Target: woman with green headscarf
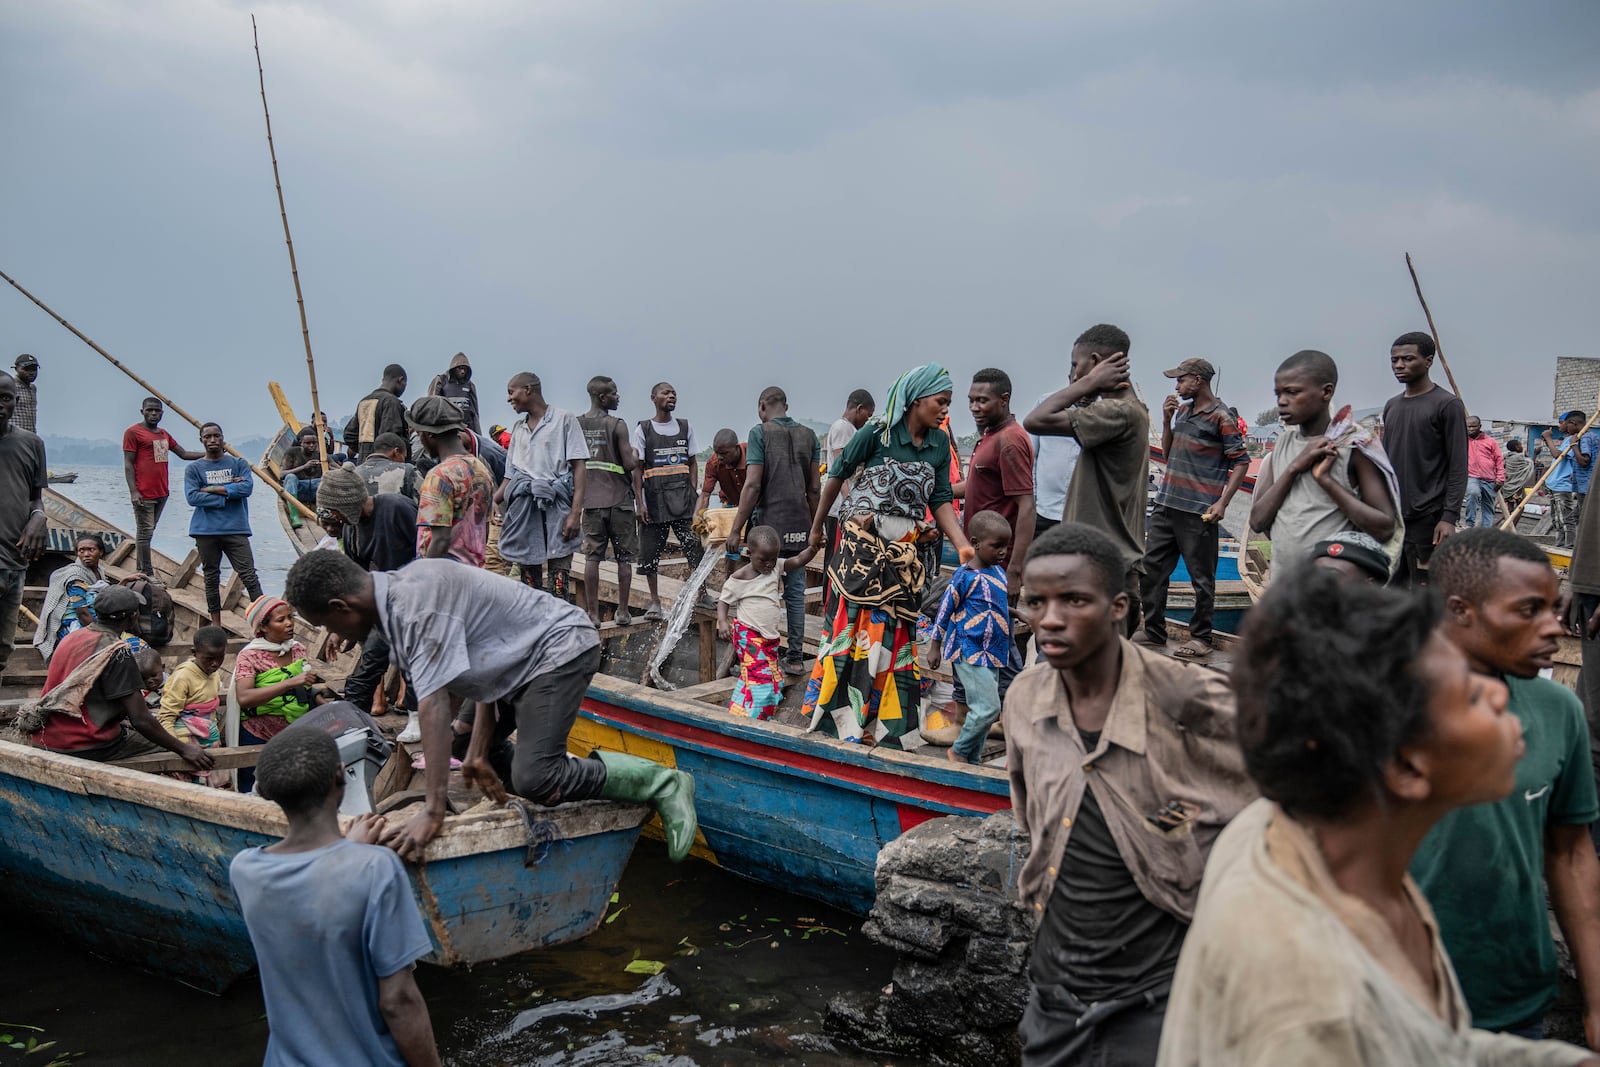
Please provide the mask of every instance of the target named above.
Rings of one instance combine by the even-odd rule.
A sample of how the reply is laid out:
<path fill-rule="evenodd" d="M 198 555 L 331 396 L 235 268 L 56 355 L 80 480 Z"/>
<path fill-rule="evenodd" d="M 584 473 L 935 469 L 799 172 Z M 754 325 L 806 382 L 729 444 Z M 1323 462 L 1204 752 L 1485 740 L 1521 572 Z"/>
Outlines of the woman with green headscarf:
<path fill-rule="evenodd" d="M 883 416 L 865 425 L 842 451 L 828 473 L 810 536 L 811 546 L 822 547 L 824 521 L 848 478 L 856 481 L 840 506 L 839 545 L 828 571 L 830 585 L 818 655 L 802 706 L 811 719 L 811 728 L 848 740 L 897 747 L 917 743 L 920 678 L 916 657 L 916 632 L 921 592 L 931 579 L 918 555 L 918 543 L 945 534 L 967 559 L 972 553 L 955 514 L 949 474 L 952 439 L 939 427 L 948 411 L 954 386 L 949 373 L 935 363 L 908 370 L 891 387 Z"/>

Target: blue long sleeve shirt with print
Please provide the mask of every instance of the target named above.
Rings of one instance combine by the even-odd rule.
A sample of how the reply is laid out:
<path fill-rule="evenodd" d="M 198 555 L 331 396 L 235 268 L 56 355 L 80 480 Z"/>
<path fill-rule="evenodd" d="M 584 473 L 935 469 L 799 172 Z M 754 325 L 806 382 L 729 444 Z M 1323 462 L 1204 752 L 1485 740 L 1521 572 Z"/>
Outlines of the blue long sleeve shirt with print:
<path fill-rule="evenodd" d="M 969 562 L 955 571 L 943 596 L 931 633 L 933 639 L 941 642 L 942 654 L 946 662 L 962 661 L 972 665 L 999 670 L 1009 659 L 1011 635 L 1008 608 L 1006 571 L 998 565 L 979 569 Z"/>
<path fill-rule="evenodd" d="M 189 536 L 251 534 L 247 500 L 253 491 L 254 481 L 248 462 L 232 456 L 217 460 L 201 459 L 190 462 L 185 471 L 185 497 L 192 509 Z M 226 488 L 226 495 L 205 491 L 212 486 Z"/>

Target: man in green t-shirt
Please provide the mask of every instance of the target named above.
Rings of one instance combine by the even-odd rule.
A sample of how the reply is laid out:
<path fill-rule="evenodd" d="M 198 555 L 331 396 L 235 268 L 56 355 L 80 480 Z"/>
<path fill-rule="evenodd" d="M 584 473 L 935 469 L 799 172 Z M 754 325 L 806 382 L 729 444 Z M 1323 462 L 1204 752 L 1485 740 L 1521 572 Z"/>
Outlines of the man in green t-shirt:
<path fill-rule="evenodd" d="M 1433 554 L 1429 582 L 1446 600 L 1445 632 L 1466 654 L 1475 671 L 1504 678 L 1510 689 L 1508 712 L 1521 720 L 1526 747 L 1511 795 L 1499 802 L 1454 810 L 1437 824 L 1416 853 L 1410 870 L 1430 902 L 1477 1027 L 1541 1037 L 1543 1016 L 1557 998 L 1557 957 L 1546 917 L 1546 892 L 1573 955 L 1583 992 L 1585 1033 L 1590 1047 L 1600 1046 L 1600 866 L 1588 829 L 1600 817 L 1583 708 L 1575 693 L 1537 674 L 1552 665 L 1562 628 L 1560 582 L 1538 545 L 1498 528 L 1473 528 L 1445 540 Z"/>

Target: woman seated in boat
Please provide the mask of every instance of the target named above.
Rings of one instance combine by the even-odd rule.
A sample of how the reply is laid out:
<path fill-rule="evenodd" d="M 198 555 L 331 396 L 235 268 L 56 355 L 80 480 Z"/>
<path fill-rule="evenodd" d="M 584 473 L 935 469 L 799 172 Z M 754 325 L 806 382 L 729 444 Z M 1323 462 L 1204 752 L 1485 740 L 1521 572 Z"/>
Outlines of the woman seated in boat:
<path fill-rule="evenodd" d="M 110 584 L 102 572 L 101 561 L 105 553 L 105 544 L 98 533 L 84 533 L 78 537 L 75 546 L 75 559 L 52 573 L 33 642 L 42 659 L 48 664 L 55 649 L 71 633 L 94 623 L 93 607 L 96 595 Z"/>
<path fill-rule="evenodd" d="M 822 548 L 824 521 L 848 479 L 855 479 L 840 508 L 839 543 L 828 572 L 831 584 L 817 658 L 802 707 L 812 727 L 843 739 L 899 747 L 918 744 L 919 679 L 914 647 L 921 592 L 931 577 L 919 556 L 918 545 L 944 532 L 965 562 L 973 553 L 953 509 L 950 476 L 951 437 L 938 428 L 949 409 L 953 388 L 950 374 L 934 363 L 905 372 L 891 387 L 884 416 L 862 427 L 829 469 L 810 535 L 810 546 Z"/>
<path fill-rule="evenodd" d="M 308 651 L 294 636 L 294 622 L 290 606 L 280 598 L 263 595 L 248 607 L 245 620 L 255 636 L 237 655 L 229 701 L 237 710 L 240 745 L 263 745 L 284 728 L 327 698 L 314 688 L 320 678 L 310 667 Z M 244 770 L 240 777 L 240 792 L 248 791 L 253 784 L 253 775 Z"/>
<path fill-rule="evenodd" d="M 47 673 L 43 698 L 19 716 L 19 726 L 38 747 L 97 761 L 115 761 L 165 750 L 178 754 L 198 770 L 210 770 L 214 761 L 198 745 L 180 740 L 165 730 L 146 705 L 144 690 L 161 686 L 161 658 L 150 647 L 136 652 L 121 638 L 124 631 L 137 625 L 139 598 L 131 591 L 115 585 L 98 595 L 96 619 L 87 627 L 69 635 L 56 649 Z"/>
<path fill-rule="evenodd" d="M 1320 568 L 1304 568 L 1273 585 L 1250 615 L 1232 675 L 1238 702 L 1238 732 L 1246 768 L 1263 795 L 1222 831 L 1207 863 L 1194 919 L 1176 969 L 1162 1036 L 1159 1067 L 1225 1067 L 1274 1064 L 1600 1064 L 1583 1049 L 1472 1030 L 1469 1013 L 1428 904 L 1407 871 L 1414 851 L 1435 823 L 1454 808 L 1501 799 L 1513 788 L 1524 742 L 1503 681 L 1473 673 L 1464 654 L 1440 632 L 1437 602 L 1345 580 Z"/>

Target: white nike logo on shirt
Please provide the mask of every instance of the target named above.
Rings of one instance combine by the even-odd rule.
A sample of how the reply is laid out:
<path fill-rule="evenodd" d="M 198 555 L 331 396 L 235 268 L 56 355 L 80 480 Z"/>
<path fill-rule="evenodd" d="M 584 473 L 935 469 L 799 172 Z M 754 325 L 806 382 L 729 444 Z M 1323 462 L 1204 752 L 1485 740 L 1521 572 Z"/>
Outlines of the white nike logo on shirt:
<path fill-rule="evenodd" d="M 1525 800 L 1530 803 L 1545 795 L 1549 790 L 1551 786 L 1547 785 L 1536 792 L 1525 791 Z"/>

